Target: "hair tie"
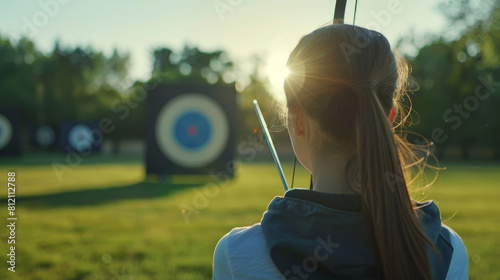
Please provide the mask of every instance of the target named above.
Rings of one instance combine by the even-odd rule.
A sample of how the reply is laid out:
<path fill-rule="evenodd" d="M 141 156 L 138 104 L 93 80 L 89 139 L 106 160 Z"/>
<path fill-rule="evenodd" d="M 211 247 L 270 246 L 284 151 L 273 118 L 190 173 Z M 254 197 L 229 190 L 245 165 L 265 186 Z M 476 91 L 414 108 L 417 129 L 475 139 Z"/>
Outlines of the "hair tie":
<path fill-rule="evenodd" d="M 369 80 L 364 80 L 366 81 L 362 81 L 355 83 L 354 88 L 353 86 L 354 91 L 359 92 L 366 89 L 372 89 L 375 91 L 377 88 L 377 84 L 375 81 Z"/>

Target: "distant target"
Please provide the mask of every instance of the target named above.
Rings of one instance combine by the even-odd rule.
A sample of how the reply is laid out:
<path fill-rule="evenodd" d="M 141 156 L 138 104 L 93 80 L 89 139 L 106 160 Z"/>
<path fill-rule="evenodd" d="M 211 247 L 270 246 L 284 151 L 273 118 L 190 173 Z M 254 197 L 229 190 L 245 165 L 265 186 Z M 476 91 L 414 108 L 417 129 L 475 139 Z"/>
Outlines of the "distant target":
<path fill-rule="evenodd" d="M 18 109 L 10 107 L 0 107 L 0 156 L 11 156 L 20 155 L 21 153 L 19 124 L 18 119 Z"/>
<path fill-rule="evenodd" d="M 93 140 L 92 133 L 92 131 L 88 126 L 84 125 L 76 125 L 69 131 L 68 136 L 68 140 L 71 147 L 77 151 L 87 151 L 87 150 L 91 149 Z"/>
<path fill-rule="evenodd" d="M 55 137 L 56 138 L 54 129 L 49 126 L 43 125 L 36 128 L 34 138 L 35 136 L 35 141 L 39 147 L 48 147 L 53 145 L 55 141 Z"/>
<path fill-rule="evenodd" d="M 13 136 L 13 130 L 11 122 L 5 115 L 1 114 L 0 115 L 0 149 L 2 149 L 6 147 L 11 141 Z"/>
<path fill-rule="evenodd" d="M 156 140 L 161 151 L 174 162 L 180 166 L 193 168 L 204 166 L 211 163 L 219 157 L 227 145 L 230 133 L 229 123 L 224 111 L 219 104 L 209 97 L 201 94 L 193 93 L 188 93 L 178 96 L 173 99 L 162 108 L 158 115 L 155 128 L 156 134 Z"/>
<path fill-rule="evenodd" d="M 171 175 L 206 175 L 212 172 L 234 176 L 234 170 L 231 166 L 235 156 L 235 137 L 237 125 L 238 111 L 234 86 L 177 85 L 159 84 L 161 85 L 152 86 L 147 95 L 146 126 L 146 174 Z"/>
<path fill-rule="evenodd" d="M 100 145 L 102 141 L 102 133 L 99 137 L 99 127 L 98 122 L 94 121 L 87 122 L 63 122 L 61 125 L 61 136 L 62 134 L 61 142 L 63 151 L 67 153 L 76 152 L 82 153 L 86 154 L 87 152 L 91 153 L 96 152 L 100 149 Z"/>

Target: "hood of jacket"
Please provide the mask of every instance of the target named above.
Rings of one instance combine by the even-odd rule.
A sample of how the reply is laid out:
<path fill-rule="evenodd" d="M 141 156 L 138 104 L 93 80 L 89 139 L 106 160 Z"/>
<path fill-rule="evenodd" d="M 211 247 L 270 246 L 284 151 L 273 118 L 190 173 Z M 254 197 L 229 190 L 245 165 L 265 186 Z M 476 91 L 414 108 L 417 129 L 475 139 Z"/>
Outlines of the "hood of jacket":
<path fill-rule="evenodd" d="M 362 208 L 362 201 L 360 195 L 323 193 L 304 189 L 293 189 L 286 192 L 283 197 L 275 197 L 264 214 L 261 225 L 272 260 L 285 279 L 380 279 L 382 275 L 382 269 L 372 246 L 372 242 L 368 232 Z M 431 201 L 417 203 L 419 216 L 423 226 L 430 240 L 436 244 L 441 230 L 441 220 L 438 207 Z M 433 271 L 440 268 L 433 268 L 431 260 L 431 269 L 435 275 L 443 272 Z M 430 260 L 436 257 L 428 249 Z"/>

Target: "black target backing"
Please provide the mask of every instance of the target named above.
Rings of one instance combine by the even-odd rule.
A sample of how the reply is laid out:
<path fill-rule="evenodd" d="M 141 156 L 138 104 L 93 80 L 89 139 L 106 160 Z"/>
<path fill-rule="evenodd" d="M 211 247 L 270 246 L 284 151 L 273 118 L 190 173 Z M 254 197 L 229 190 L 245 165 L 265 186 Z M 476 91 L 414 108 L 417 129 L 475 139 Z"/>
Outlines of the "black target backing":
<path fill-rule="evenodd" d="M 149 91 L 147 96 L 146 131 L 147 137 L 146 170 L 147 174 L 191 174 L 208 175 L 214 172 L 222 172 L 226 175 L 233 176 L 234 172 L 236 121 L 238 114 L 236 103 L 236 93 L 233 87 L 217 86 L 183 86 L 161 85 Z"/>

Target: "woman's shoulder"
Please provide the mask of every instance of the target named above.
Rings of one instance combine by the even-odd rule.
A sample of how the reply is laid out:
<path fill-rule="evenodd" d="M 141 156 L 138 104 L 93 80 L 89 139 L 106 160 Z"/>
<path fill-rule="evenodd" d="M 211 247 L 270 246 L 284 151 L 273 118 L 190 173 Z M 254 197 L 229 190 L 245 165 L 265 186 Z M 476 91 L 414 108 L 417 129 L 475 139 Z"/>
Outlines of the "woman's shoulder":
<path fill-rule="evenodd" d="M 441 224 L 441 237 L 446 240 L 453 249 L 453 251 L 446 279 L 468 279 L 468 255 L 465 244 L 459 235 L 451 228 L 445 224 Z"/>
<path fill-rule="evenodd" d="M 434 201 L 426 201 L 422 202 L 416 202 L 417 210 L 419 214 L 419 218 L 425 231 L 431 242 L 433 242 L 436 248 L 440 252 L 439 256 L 435 254 L 431 254 L 429 260 L 434 274 L 436 275 L 438 279 L 468 279 L 468 257 L 466 248 L 464 243 L 458 234 L 450 227 L 442 223 L 440 210 Z"/>
<path fill-rule="evenodd" d="M 234 228 L 223 237 L 222 239 L 226 238 L 228 241 L 232 241 L 240 239 L 257 238 L 263 235 L 260 222 L 255 224 L 251 226 L 239 227 Z"/>
<path fill-rule="evenodd" d="M 256 251 L 260 249 L 260 251 L 267 248 L 264 237 L 261 227 L 260 223 L 250 226 L 242 227 L 238 227 L 234 228 L 220 239 L 217 245 L 216 250 L 216 254 L 219 252 L 231 257 L 233 259 L 242 256 L 248 256 L 250 252 Z"/>
<path fill-rule="evenodd" d="M 216 247 L 214 255 L 214 272 L 213 279 L 280 279 L 279 273 L 272 261 L 268 252 L 267 245 L 261 227 L 260 223 L 251 226 L 243 227 L 238 227 L 233 229 L 221 238 Z"/>

